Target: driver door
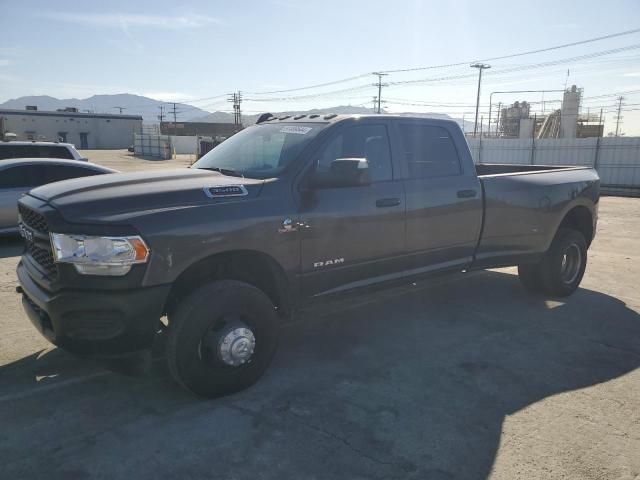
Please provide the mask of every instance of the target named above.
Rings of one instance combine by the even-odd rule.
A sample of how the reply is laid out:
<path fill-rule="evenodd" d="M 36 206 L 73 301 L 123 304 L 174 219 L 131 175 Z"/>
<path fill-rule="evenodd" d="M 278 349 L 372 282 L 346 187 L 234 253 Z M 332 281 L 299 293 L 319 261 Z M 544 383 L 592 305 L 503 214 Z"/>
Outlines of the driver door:
<path fill-rule="evenodd" d="M 301 264 L 303 293 L 310 296 L 349 288 L 396 270 L 398 259 L 405 249 L 405 204 L 403 184 L 395 178 L 388 132 L 386 125 L 373 123 L 360 123 L 343 127 L 328 138 L 315 156 L 315 171 L 323 173 L 329 170 L 332 161 L 341 158 L 367 158 L 370 180 L 370 185 L 332 188 L 314 188 L 303 195 L 301 218 L 302 229 Z"/>

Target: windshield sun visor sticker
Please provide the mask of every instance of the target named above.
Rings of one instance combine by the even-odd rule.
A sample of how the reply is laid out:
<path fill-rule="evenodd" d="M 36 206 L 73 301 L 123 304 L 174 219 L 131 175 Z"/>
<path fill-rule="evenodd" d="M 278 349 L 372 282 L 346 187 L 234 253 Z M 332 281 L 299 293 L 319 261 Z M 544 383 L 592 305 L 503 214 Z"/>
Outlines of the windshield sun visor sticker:
<path fill-rule="evenodd" d="M 299 134 L 304 135 L 308 133 L 308 132 L 312 130 L 312 127 L 298 126 L 285 126 L 279 131 L 280 133 Z"/>
<path fill-rule="evenodd" d="M 247 196 L 248 192 L 244 185 L 225 185 L 223 186 L 204 187 L 204 193 L 210 198 L 236 197 L 237 196 Z"/>

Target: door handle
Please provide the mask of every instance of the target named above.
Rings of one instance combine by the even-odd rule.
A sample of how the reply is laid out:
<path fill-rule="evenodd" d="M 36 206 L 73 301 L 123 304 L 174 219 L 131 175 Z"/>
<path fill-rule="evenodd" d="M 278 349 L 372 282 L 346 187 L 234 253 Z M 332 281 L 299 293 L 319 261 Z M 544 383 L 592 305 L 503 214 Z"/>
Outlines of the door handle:
<path fill-rule="evenodd" d="M 391 207 L 400 205 L 400 198 L 383 198 L 385 199 L 380 199 L 376 200 L 376 206 L 380 208 L 387 207 Z"/>
<path fill-rule="evenodd" d="M 476 196 L 477 195 L 477 191 L 473 189 L 469 189 L 465 190 L 459 190 L 457 193 L 457 197 L 460 198 L 472 198 Z"/>

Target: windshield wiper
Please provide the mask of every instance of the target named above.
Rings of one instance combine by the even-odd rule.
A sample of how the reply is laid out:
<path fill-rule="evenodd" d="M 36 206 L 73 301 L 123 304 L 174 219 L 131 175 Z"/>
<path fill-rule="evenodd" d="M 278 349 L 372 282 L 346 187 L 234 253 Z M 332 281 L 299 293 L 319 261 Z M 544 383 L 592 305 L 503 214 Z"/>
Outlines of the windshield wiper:
<path fill-rule="evenodd" d="M 240 172 L 232 169 L 223 168 L 219 167 L 197 167 L 197 168 L 206 170 L 215 171 L 227 176 L 243 177 L 244 179 L 244 175 Z"/>

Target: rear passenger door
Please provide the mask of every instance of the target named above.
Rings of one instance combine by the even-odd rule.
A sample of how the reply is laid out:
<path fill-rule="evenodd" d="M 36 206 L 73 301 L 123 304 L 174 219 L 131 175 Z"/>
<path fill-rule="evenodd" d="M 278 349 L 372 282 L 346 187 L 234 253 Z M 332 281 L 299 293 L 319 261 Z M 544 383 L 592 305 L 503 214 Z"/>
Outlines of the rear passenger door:
<path fill-rule="evenodd" d="M 461 132 L 454 131 L 455 124 L 446 129 L 441 122 L 433 123 L 426 121 L 398 120 L 397 129 L 403 162 L 407 212 L 406 216 L 407 248 L 409 267 L 424 267 L 437 269 L 462 266 L 471 262 L 479 236 L 482 219 L 482 204 L 481 187 L 472 161 Z M 453 139 L 458 138 L 458 147 Z"/>
<path fill-rule="evenodd" d="M 12 229 L 17 227 L 17 219 L 18 215 L 17 206 L 18 199 L 26 192 L 42 183 L 42 176 L 40 171 L 36 165 L 24 164 L 26 165 L 17 165 L 2 169 L 0 169 L 0 230 L 7 229 Z"/>

